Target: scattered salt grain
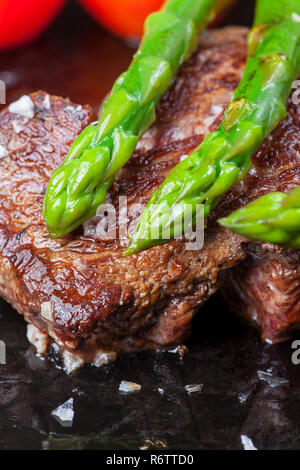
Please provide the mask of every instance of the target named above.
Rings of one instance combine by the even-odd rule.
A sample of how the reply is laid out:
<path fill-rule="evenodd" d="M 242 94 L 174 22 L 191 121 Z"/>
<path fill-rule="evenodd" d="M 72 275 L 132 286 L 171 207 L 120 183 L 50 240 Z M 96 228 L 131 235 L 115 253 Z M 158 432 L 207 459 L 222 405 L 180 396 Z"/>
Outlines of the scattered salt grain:
<path fill-rule="evenodd" d="M 53 309 L 51 301 L 46 301 L 48 302 L 43 302 L 41 305 L 41 315 L 47 320 L 51 322 L 53 322 L 54 318 L 53 313 Z"/>
<path fill-rule="evenodd" d="M 251 390 L 250 392 L 244 393 L 238 393 L 238 398 L 240 403 L 243 404 L 245 403 L 251 394 Z"/>
<path fill-rule="evenodd" d="M 191 385 L 187 385 L 184 387 L 188 394 L 199 393 L 201 393 L 203 388 L 203 384 L 189 384 Z"/>
<path fill-rule="evenodd" d="M 92 363 L 95 367 L 101 367 L 110 363 L 116 360 L 117 356 L 117 353 L 114 351 L 107 351 L 99 349 L 96 354 Z"/>
<path fill-rule="evenodd" d="M 73 354 L 66 350 L 65 350 L 62 355 L 63 362 L 65 371 L 68 375 L 73 373 L 77 371 L 82 367 L 84 366 L 84 361 L 80 356 Z"/>
<path fill-rule="evenodd" d="M 119 387 L 119 391 L 123 393 L 131 393 L 136 392 L 141 390 L 141 385 L 133 382 L 124 381 L 124 380 L 120 383 Z"/>
<path fill-rule="evenodd" d="M 53 411 L 52 410 L 51 414 L 63 427 L 71 427 L 73 423 L 74 414 L 73 405 L 73 398 L 71 398 L 63 404 L 58 407 Z"/>
<path fill-rule="evenodd" d="M 74 387 L 76 388 L 72 389 L 72 393 L 73 393 L 79 396 L 85 396 L 85 392 L 78 387 Z"/>
<path fill-rule="evenodd" d="M 293 13 L 292 14 L 292 20 L 295 22 L 300 23 L 300 16 L 295 12 Z"/>
<path fill-rule="evenodd" d="M 41 331 L 33 325 L 29 324 L 27 327 L 27 338 L 30 343 L 35 347 L 37 353 L 40 354 L 45 354 L 47 350 L 49 342 L 49 336 Z"/>
<path fill-rule="evenodd" d="M 245 435 L 241 435 L 241 440 L 243 447 L 244 450 L 257 450 L 257 449 L 254 445 L 252 441 L 249 437 Z"/>
<path fill-rule="evenodd" d="M 47 144 L 43 146 L 42 149 L 44 152 L 49 153 L 53 153 L 54 151 L 54 149 L 52 145 L 51 144 Z"/>
<path fill-rule="evenodd" d="M 184 155 L 180 157 L 180 160 L 181 162 L 188 158 L 188 155 Z"/>
<path fill-rule="evenodd" d="M 16 134 L 18 134 L 24 129 L 24 125 L 27 123 L 27 119 L 26 118 L 22 118 L 22 120 L 12 120 L 12 125 L 14 130 Z"/>
<path fill-rule="evenodd" d="M 166 443 L 163 441 L 159 439 L 154 441 L 150 439 L 146 439 L 144 443 L 140 448 L 139 446 L 139 450 L 148 450 L 152 448 L 153 449 L 165 449 L 168 447 Z"/>
<path fill-rule="evenodd" d="M 82 105 L 79 105 L 75 107 L 76 106 L 68 105 L 65 109 L 74 113 L 79 112 L 82 110 Z"/>
<path fill-rule="evenodd" d="M 223 107 L 219 105 L 212 105 L 211 108 L 210 113 L 204 120 L 204 124 L 208 127 L 215 122 L 216 118 L 223 112 Z"/>
<path fill-rule="evenodd" d="M 290 382 L 286 379 L 279 377 L 273 376 L 273 374 L 271 372 L 267 371 L 268 372 L 262 371 L 257 371 L 257 374 L 260 380 L 268 383 L 269 386 L 273 388 L 289 383 Z"/>
<path fill-rule="evenodd" d="M 8 151 L 4 146 L 0 145 L 0 159 L 6 157 L 9 153 Z"/>
<path fill-rule="evenodd" d="M 51 106 L 50 100 L 50 96 L 47 94 L 44 99 L 43 102 L 43 106 L 46 110 L 50 110 Z"/>
<path fill-rule="evenodd" d="M 272 345 L 273 343 L 273 341 L 267 338 L 265 340 L 266 343 Z"/>
<path fill-rule="evenodd" d="M 28 95 L 23 95 L 21 98 L 14 102 L 9 105 L 8 110 L 12 113 L 21 116 L 23 116 L 30 119 L 34 117 L 35 112 L 34 111 L 34 104 L 31 99 Z"/>

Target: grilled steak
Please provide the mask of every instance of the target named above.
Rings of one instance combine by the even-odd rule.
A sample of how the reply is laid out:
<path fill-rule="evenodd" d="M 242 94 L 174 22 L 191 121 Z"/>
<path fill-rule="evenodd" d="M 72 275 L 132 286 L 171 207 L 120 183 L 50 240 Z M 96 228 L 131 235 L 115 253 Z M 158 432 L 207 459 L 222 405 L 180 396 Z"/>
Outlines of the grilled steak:
<path fill-rule="evenodd" d="M 296 250 L 289 250 L 270 244 L 248 243 L 242 245 L 247 256 L 246 260 L 228 272 L 223 289 L 224 295 L 230 305 L 232 310 L 252 322 L 260 328 L 263 338 L 270 343 L 274 343 L 288 339 L 294 331 L 300 327 L 300 252 Z M 287 192 L 300 184 L 300 106 L 292 103 L 292 98 L 289 103 L 288 118 L 282 122 L 269 138 L 267 138 L 253 159 L 254 165 L 250 175 L 239 185 L 233 191 L 239 199 L 239 205 L 269 192 L 276 191 Z M 222 211 L 222 205 L 217 209 Z"/>
<path fill-rule="evenodd" d="M 151 348 L 169 348 L 182 343 L 189 333 L 193 316 L 201 304 L 222 285 L 226 270 L 245 259 L 246 253 L 242 238 L 218 226 L 215 220 L 256 196 L 260 188 L 255 187 L 273 170 L 264 159 L 254 158 L 255 168 L 247 179 L 225 197 L 211 216 L 205 235 L 205 246 L 199 251 L 187 250 L 185 240 L 177 240 L 131 257 L 123 258 L 122 253 L 126 242 L 118 239 L 104 239 L 99 236 L 98 228 L 104 218 L 96 217 L 79 230 L 59 240 L 49 239 L 42 217 L 42 200 L 51 173 L 62 161 L 72 140 L 95 117 L 88 107 L 76 106 L 66 100 L 38 92 L 30 96 L 33 117 L 25 118 L 16 114 L 17 105 L 0 112 L 0 150 L 3 157 L 0 161 L 0 293 L 29 322 L 28 337 L 40 353 L 45 353 L 50 342 L 55 342 L 62 354 L 67 372 L 72 372 L 88 361 L 98 366 L 115 359 L 118 353 Z M 215 130 L 221 121 L 223 112 L 242 74 L 246 57 L 246 28 L 226 28 L 205 34 L 200 48 L 182 69 L 172 88 L 161 101 L 156 124 L 145 134 L 132 158 L 120 173 L 110 192 L 109 199 L 118 209 L 119 196 L 128 196 L 129 220 L 137 223 L 140 212 L 136 207 L 137 203 L 145 203 L 167 174 L 179 161 L 181 157 L 195 148 L 208 132 Z M 277 152 L 278 144 L 275 132 L 269 140 L 269 154 Z M 286 121 L 299 126 L 298 115 L 292 109 Z"/>
<path fill-rule="evenodd" d="M 184 241 L 175 241 L 129 258 L 122 257 L 123 245 L 121 240 L 102 240 L 97 237 L 97 218 L 86 224 L 84 228 L 60 240 L 49 239 L 42 217 L 42 200 L 51 173 L 62 161 L 72 140 L 95 117 L 88 107 L 78 107 L 66 100 L 39 92 L 30 96 L 34 109 L 34 115 L 30 120 L 18 115 L 18 106 L 9 107 L 0 113 L 0 144 L 3 157 L 0 161 L 0 294 L 31 323 L 27 335 L 41 353 L 45 352 L 50 338 L 55 342 L 63 353 L 67 371 L 73 370 L 88 361 L 99 365 L 115 358 L 118 351 L 135 351 L 139 349 L 173 347 L 181 343 L 189 333 L 192 318 L 197 309 L 220 285 L 224 270 L 239 262 L 245 255 L 238 249 L 240 238 L 212 225 L 207 232 L 205 249 L 201 251 L 186 251 Z M 222 117 L 222 113 L 241 77 L 246 57 L 246 29 L 232 28 L 209 33 L 204 37 L 201 48 L 182 69 L 173 87 L 162 100 L 158 113 L 157 123 L 146 133 L 132 159 L 120 174 L 110 193 L 111 200 L 117 207 L 120 194 L 128 197 L 129 212 L 135 202 L 145 203 L 180 157 L 194 149 L 209 131 L 216 129 Z M 136 208 L 129 218 L 138 218 Z"/>

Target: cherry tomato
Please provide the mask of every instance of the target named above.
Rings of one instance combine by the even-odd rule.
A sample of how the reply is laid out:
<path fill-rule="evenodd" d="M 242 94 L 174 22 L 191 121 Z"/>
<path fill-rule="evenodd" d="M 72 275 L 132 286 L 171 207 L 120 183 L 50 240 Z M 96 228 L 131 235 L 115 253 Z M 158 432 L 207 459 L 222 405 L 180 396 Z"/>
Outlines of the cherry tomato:
<path fill-rule="evenodd" d="M 149 14 L 160 9 L 165 0 L 80 0 L 84 7 L 104 26 L 116 34 L 126 39 L 130 39 L 140 37 L 143 31 L 143 25 L 146 18 Z M 237 0 L 232 0 L 232 5 L 227 8 L 214 22 L 213 26 L 217 25 L 226 17 Z"/>
<path fill-rule="evenodd" d="M 22 45 L 36 38 L 41 32 L 47 28 L 63 6 L 66 0 L 0 0 L 0 49 L 5 49 L 17 46 Z"/>
<path fill-rule="evenodd" d="M 217 26 L 223 22 L 228 16 L 232 10 L 235 5 L 237 4 L 238 0 L 231 0 L 231 3 L 225 8 L 223 12 L 219 14 L 212 24 L 209 25 L 209 29 L 215 28 Z"/>
<path fill-rule="evenodd" d="M 144 21 L 149 14 L 160 9 L 164 2 L 164 0 L 80 0 L 83 5 L 100 23 L 119 36 L 129 39 L 138 37 L 142 35 Z"/>

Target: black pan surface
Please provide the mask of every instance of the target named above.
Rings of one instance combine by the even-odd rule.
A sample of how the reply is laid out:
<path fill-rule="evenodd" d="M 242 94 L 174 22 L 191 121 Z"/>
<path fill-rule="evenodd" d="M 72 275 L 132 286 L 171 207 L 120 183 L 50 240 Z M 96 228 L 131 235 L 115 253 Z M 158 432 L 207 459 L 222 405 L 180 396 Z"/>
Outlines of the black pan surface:
<path fill-rule="evenodd" d="M 71 377 L 58 368 L 54 358 L 49 357 L 43 360 L 37 357 L 25 338 L 26 330 L 25 321 L 4 302 L 0 302 L 0 334 L 7 346 L 7 364 L 0 367 L 0 449 L 137 449 L 142 448 L 157 449 L 243 449 L 242 436 L 247 436 L 257 449 L 300 449 L 300 383 L 299 366 L 293 365 L 291 358 L 293 352 L 290 342 L 274 346 L 263 344 L 255 331 L 237 321 L 228 311 L 222 299 L 216 296 L 207 302 L 194 323 L 194 333 L 189 343 L 190 353 L 182 359 L 175 354 L 150 352 L 123 356 L 113 364 L 100 369 L 87 367 Z M 72 427 L 64 427 L 52 417 L 51 412 L 73 397 L 74 418 Z M 122 380 L 132 381 L 141 385 L 141 392 L 123 395 L 119 391 L 119 386 Z M 187 393 L 185 386 L 193 384 L 203 385 L 202 392 Z M 270 370 L 272 377 L 268 382 L 263 380 L 257 375 Z"/>

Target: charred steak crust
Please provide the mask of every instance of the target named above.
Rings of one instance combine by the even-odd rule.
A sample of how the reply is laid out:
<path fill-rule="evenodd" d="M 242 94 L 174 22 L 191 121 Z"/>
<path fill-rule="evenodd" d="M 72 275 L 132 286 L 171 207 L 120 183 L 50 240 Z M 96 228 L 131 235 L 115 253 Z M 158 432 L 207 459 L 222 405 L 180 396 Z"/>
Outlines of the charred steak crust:
<path fill-rule="evenodd" d="M 51 173 L 62 161 L 72 140 L 95 117 L 89 107 L 79 107 L 61 98 L 48 97 L 44 92 L 30 95 L 35 107 L 35 115 L 16 132 L 16 122 L 20 118 L 6 109 L 0 113 L 0 143 L 10 154 L 0 161 L 0 294 L 38 330 L 30 330 L 29 338 L 38 343 L 37 332 L 43 333 L 41 350 L 46 349 L 47 334 L 64 350 L 87 362 L 95 361 L 105 351 L 130 351 L 148 348 L 161 348 L 180 344 L 189 334 L 192 317 L 200 305 L 220 286 L 224 271 L 243 259 L 244 253 L 240 246 L 240 238 L 211 223 L 206 233 L 204 249 L 197 251 L 186 251 L 184 241 L 175 241 L 129 258 L 122 257 L 123 246 L 117 240 L 105 241 L 97 238 L 97 218 L 86 224 L 83 229 L 60 240 L 49 240 L 42 218 L 42 200 Z M 111 200 L 116 206 L 119 195 L 128 195 L 129 207 L 136 202 L 146 202 L 165 176 L 184 154 L 194 149 L 208 132 L 218 128 L 224 110 L 242 74 L 246 57 L 246 29 L 233 27 L 204 34 L 201 47 L 181 70 L 177 80 L 160 104 L 157 123 L 145 134 L 131 160 L 121 172 L 110 193 Z"/>

